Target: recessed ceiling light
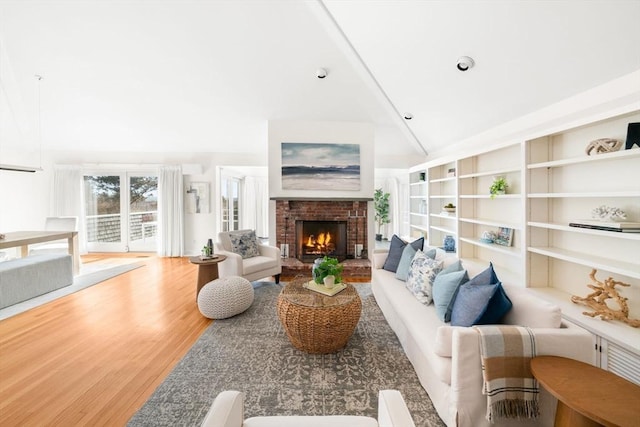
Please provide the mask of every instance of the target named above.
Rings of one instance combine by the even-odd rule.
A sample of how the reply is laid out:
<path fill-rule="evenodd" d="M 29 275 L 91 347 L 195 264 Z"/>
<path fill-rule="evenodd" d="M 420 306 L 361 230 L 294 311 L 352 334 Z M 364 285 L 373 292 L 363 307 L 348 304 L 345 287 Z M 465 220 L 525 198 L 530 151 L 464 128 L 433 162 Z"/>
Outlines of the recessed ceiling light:
<path fill-rule="evenodd" d="M 411 120 L 413 117 L 411 113 L 405 113 L 404 115 L 404 119 L 409 120 Z"/>
<path fill-rule="evenodd" d="M 467 56 L 463 56 L 457 59 L 457 68 L 458 70 L 463 72 L 468 70 L 473 67 L 475 63 L 473 59 Z"/>

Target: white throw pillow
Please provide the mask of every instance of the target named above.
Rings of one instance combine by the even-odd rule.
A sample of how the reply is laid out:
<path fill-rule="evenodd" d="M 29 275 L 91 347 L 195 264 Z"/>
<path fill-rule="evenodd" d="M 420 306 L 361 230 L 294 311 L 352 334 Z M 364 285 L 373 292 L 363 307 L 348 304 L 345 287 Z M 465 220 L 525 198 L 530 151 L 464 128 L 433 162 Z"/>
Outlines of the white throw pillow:
<path fill-rule="evenodd" d="M 442 261 L 435 260 L 429 257 L 419 249 L 414 257 L 407 277 L 406 286 L 421 303 L 427 305 L 432 302 L 432 286 L 436 276 L 442 269 Z"/>

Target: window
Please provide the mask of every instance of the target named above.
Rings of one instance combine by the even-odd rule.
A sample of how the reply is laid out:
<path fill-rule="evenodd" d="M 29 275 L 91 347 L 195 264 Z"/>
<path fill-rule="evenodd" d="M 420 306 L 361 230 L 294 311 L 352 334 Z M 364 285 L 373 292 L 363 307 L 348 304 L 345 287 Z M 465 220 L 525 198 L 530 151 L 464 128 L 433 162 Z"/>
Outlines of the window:
<path fill-rule="evenodd" d="M 228 177 L 223 176 L 221 180 L 221 222 L 222 220 L 221 229 L 223 231 L 239 230 L 239 204 L 240 180 L 236 178 Z"/>

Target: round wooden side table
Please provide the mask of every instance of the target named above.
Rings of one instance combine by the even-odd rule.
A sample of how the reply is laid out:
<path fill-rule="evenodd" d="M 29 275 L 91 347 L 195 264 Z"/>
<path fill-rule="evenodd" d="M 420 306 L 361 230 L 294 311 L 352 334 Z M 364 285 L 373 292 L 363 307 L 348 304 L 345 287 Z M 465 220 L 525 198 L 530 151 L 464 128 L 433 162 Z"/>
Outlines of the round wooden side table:
<path fill-rule="evenodd" d="M 214 258 L 210 259 L 202 259 L 198 256 L 188 258 L 190 263 L 198 265 L 198 271 L 196 295 L 196 301 L 200 291 L 203 286 L 219 277 L 218 270 L 218 264 L 226 259 L 226 255 L 214 255 Z"/>
<path fill-rule="evenodd" d="M 569 426 L 573 427 L 600 426 L 637 426 L 640 421 L 640 387 L 629 381 L 610 372 L 580 361 L 556 356 L 539 356 L 532 359 L 530 365 L 532 373 L 544 388 L 558 399 L 555 421 L 555 427 Z"/>
<path fill-rule="evenodd" d="M 331 353 L 344 347 L 353 333 L 360 317 L 362 304 L 356 289 L 349 283 L 344 290 L 333 296 L 327 296 L 303 287 L 304 283 L 310 280 L 309 278 L 295 280 L 285 285 L 278 298 L 277 305 L 277 310 L 279 318 L 291 343 L 298 349 L 308 353 L 320 354 Z"/>

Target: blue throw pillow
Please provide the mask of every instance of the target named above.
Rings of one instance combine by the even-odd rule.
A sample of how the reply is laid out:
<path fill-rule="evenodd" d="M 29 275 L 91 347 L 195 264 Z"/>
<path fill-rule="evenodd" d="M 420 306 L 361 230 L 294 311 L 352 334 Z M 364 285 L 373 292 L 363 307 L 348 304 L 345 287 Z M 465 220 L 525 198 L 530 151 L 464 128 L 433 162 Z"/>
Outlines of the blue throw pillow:
<path fill-rule="evenodd" d="M 454 301 L 451 316 L 451 326 L 471 326 L 475 324 L 481 324 L 498 323 L 503 316 L 511 309 L 512 305 L 496 275 L 491 262 L 489 267 L 468 282 L 460 286 Z"/>
<path fill-rule="evenodd" d="M 447 273 L 443 269 L 436 277 L 433 284 L 433 300 L 437 314 L 441 321 L 446 322 L 450 322 L 453 305 L 460 286 L 469 281 L 469 278 L 466 270 L 454 271 Z"/>
<path fill-rule="evenodd" d="M 410 245 L 406 245 L 403 250 L 403 252 L 397 268 L 395 277 L 400 280 L 406 281 L 409 271 L 411 267 L 411 263 L 417 251 Z"/>
<path fill-rule="evenodd" d="M 501 284 L 499 283 L 484 312 L 479 318 L 474 321 L 474 324 L 479 325 L 496 324 L 500 323 L 505 314 L 512 308 L 512 302 L 508 297 Z"/>
<path fill-rule="evenodd" d="M 382 269 L 396 273 L 398 265 L 402 256 L 402 253 L 407 243 L 394 234 L 391 239 L 389 252 Z M 424 244 L 424 238 L 420 238 L 410 243 L 411 245 L 416 251 L 422 249 Z"/>

